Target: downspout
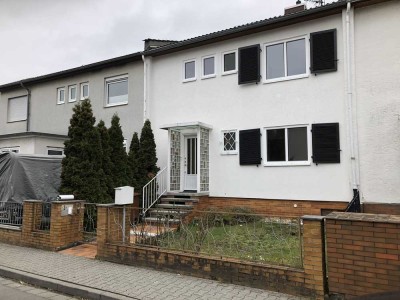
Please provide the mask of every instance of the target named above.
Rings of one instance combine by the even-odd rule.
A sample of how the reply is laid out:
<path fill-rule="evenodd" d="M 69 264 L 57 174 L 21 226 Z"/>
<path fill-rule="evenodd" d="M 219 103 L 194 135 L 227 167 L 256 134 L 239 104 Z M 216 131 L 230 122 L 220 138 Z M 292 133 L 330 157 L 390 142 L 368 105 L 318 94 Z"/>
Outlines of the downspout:
<path fill-rule="evenodd" d="M 30 107 L 31 93 L 30 89 L 29 89 L 24 85 L 22 81 L 20 83 L 21 87 L 27 91 L 27 113 L 26 128 L 26 132 L 29 132 L 30 130 Z"/>
<path fill-rule="evenodd" d="M 142 58 L 144 70 L 144 76 L 143 74 L 144 79 L 144 83 L 143 100 L 143 119 L 144 117 L 143 122 L 145 122 L 147 118 L 147 64 L 146 59 L 144 55 L 142 55 Z"/>
<path fill-rule="evenodd" d="M 348 120 L 348 127 L 350 143 L 351 163 L 352 180 L 353 198 L 352 202 L 359 202 L 359 171 L 358 150 L 357 125 L 354 120 L 354 114 L 356 118 L 356 107 L 353 105 L 355 97 L 354 92 L 354 75 L 355 73 L 353 64 L 354 30 L 354 15 L 353 18 L 353 24 L 351 21 L 351 16 L 350 16 L 352 8 L 351 5 L 351 0 L 347 0 L 346 16 L 345 20 L 346 26 L 346 63 L 347 81 L 346 85 Z"/>

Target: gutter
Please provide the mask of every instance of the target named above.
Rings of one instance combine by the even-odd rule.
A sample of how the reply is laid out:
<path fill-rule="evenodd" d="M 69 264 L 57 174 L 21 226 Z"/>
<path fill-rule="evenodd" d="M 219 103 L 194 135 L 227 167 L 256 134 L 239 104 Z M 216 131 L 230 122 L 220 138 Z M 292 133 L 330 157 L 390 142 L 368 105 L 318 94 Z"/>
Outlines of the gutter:
<path fill-rule="evenodd" d="M 351 18 L 352 9 L 351 0 L 347 0 L 347 3 L 345 19 L 345 25 L 346 33 L 345 31 L 346 67 L 347 79 L 346 86 L 348 122 L 348 128 L 350 143 L 351 162 L 352 184 L 353 192 L 358 193 L 360 183 L 359 182 L 359 169 L 358 150 L 357 123 L 354 117 L 356 114 L 354 87 L 354 77 L 355 75 L 353 55 L 354 47 L 354 13 Z"/>
<path fill-rule="evenodd" d="M 30 130 L 30 110 L 31 94 L 31 90 L 26 87 L 21 80 L 20 85 L 21 87 L 27 91 L 27 111 L 26 128 L 26 132 L 29 132 Z"/>

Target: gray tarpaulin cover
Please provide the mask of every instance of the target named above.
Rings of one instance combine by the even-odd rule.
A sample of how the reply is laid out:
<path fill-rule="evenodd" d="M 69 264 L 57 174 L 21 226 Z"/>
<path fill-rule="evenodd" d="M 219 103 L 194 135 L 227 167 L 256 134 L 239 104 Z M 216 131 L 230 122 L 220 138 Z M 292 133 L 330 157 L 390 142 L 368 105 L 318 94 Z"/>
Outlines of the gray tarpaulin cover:
<path fill-rule="evenodd" d="M 32 199 L 36 200 L 53 201 L 59 195 L 58 190 L 60 186 L 61 166 L 62 156 L 29 155 L 10 153 L 0 154 L 0 202 L 15 202 L 20 203 L 24 200 Z"/>

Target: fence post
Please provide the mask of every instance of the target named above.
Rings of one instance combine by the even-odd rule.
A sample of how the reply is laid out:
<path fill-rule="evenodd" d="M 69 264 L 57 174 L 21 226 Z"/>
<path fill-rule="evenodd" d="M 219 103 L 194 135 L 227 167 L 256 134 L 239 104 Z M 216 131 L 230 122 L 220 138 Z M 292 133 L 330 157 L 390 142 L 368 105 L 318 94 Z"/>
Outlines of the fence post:
<path fill-rule="evenodd" d="M 324 222 L 324 216 L 302 216 L 303 226 L 303 264 L 305 275 L 305 284 L 307 288 L 315 291 L 315 299 L 324 299 L 324 296 L 326 288 L 325 263 Z"/>

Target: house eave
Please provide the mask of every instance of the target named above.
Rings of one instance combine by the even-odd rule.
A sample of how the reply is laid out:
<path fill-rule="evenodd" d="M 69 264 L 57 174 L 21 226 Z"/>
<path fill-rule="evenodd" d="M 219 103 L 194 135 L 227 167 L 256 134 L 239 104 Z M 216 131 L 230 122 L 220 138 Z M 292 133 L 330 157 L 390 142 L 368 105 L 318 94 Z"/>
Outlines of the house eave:
<path fill-rule="evenodd" d="M 210 125 L 202 122 L 196 121 L 194 122 L 190 122 L 176 123 L 164 125 L 159 128 L 161 129 L 168 130 L 170 129 L 181 130 L 189 128 L 200 128 L 198 127 L 205 128 L 211 130 L 213 127 Z"/>

